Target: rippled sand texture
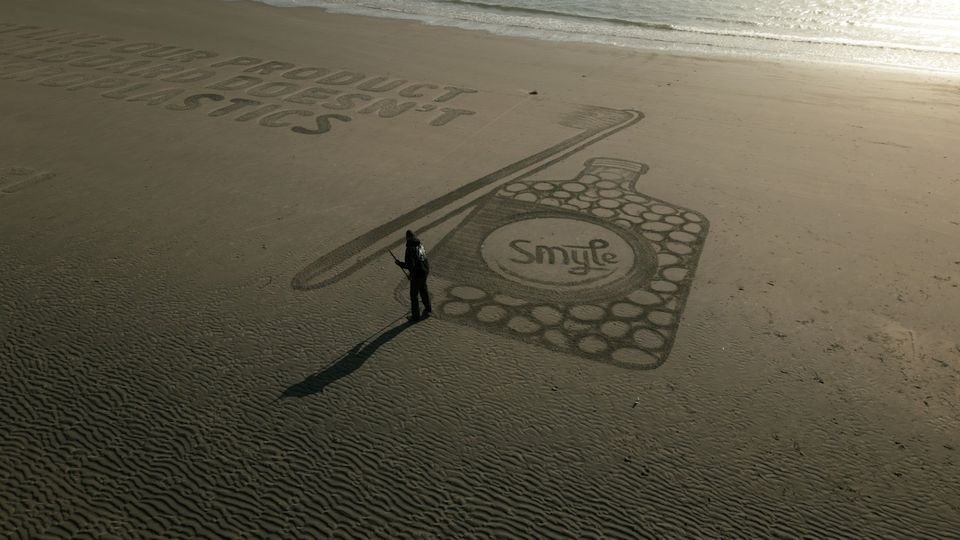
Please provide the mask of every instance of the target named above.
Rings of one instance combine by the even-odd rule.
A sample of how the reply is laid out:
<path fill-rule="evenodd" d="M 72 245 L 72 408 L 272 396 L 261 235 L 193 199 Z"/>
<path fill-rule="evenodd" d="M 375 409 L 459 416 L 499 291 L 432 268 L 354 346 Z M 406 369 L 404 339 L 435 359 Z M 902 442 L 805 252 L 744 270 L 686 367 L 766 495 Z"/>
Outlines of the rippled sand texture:
<path fill-rule="evenodd" d="M 407 112 L 301 107 L 352 119 L 329 118 L 329 133 L 297 116 L 240 119 L 247 109 L 210 115 L 234 98 L 270 102 L 272 98 L 141 76 L 149 92 L 185 89 L 183 95 L 119 93 L 121 86 L 72 89 L 10 68 L 13 37 L 0 40 L 0 538 L 382 537 L 900 537 L 955 538 L 960 527 L 960 252 L 960 83 L 918 75 L 698 59 L 518 39 L 240 2 L 188 0 L 5 0 L 1 18 L 14 22 L 218 52 L 206 64 L 241 56 L 354 71 L 425 84 Z M 658 320 L 639 292 L 603 307 L 606 330 L 588 301 L 563 312 L 511 304 L 510 295 L 469 282 L 441 288 L 444 257 L 434 257 L 436 294 L 446 310 L 421 324 L 402 324 L 405 308 L 394 296 L 403 278 L 388 257 L 381 257 L 333 286 L 295 291 L 290 280 L 321 255 L 395 217 L 570 136 L 571 130 L 545 111 L 579 104 L 641 110 L 646 119 L 493 195 L 549 208 L 553 200 L 640 234 L 663 235 L 664 255 L 681 253 L 710 225 L 668 355 L 655 369 L 627 369 L 589 355 L 597 340 L 560 350 L 494 330 L 477 320 L 522 310 L 538 332 L 584 323 L 606 343 L 662 351 Z M 632 201 L 600 181 L 564 186 L 594 156 L 648 164 Z M 454 221 L 422 235 L 430 250 L 459 225 Z M 444 85 L 477 90 L 438 103 Z M 663 295 L 688 277 L 672 272 L 662 280 Z M 90 84 L 97 67 L 84 67 L 73 83 Z M 220 92 L 224 101 L 198 97 L 193 109 L 182 97 Z M 225 76 L 241 75 L 246 66 L 220 67 Z M 477 324 L 455 321 L 459 308 Z"/>

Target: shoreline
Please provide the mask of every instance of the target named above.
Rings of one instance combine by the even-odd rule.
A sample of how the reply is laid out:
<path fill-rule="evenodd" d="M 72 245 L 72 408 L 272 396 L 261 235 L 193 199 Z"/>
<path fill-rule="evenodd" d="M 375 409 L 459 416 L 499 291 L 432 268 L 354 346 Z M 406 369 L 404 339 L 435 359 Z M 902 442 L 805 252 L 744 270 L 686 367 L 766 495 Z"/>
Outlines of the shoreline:
<path fill-rule="evenodd" d="M 248 2 L 269 8 L 285 10 L 316 10 L 332 15 L 412 22 L 425 26 L 469 32 L 479 32 L 500 38 L 528 39 L 541 42 L 570 44 L 602 47 L 675 56 L 682 58 L 709 58 L 803 66 L 840 67 L 900 73 L 913 73 L 947 79 L 960 78 L 960 62 L 954 70 L 906 65 L 877 63 L 849 60 L 833 60 L 822 58 L 783 57 L 770 53 L 752 53 L 747 51 L 718 49 L 713 51 L 684 50 L 680 47 L 669 50 L 646 46 L 637 46 L 624 43 L 603 42 L 603 35 L 591 40 L 591 34 L 581 34 L 571 31 L 552 31 L 582 37 L 556 38 L 546 35 L 539 36 L 525 34 L 523 30 L 510 31 L 513 27 L 505 27 L 501 29 L 481 27 L 475 28 L 429 21 L 417 15 L 371 9 L 367 10 L 318 6 L 276 6 L 253 0 L 229 0 L 229 2 Z M 877 45 L 878 50 L 919 50 L 906 46 Z M 858 44 L 831 44 L 840 47 L 863 47 Z M 661 40 L 665 43 L 683 46 L 685 43 Z M 716 47 L 714 45 L 700 44 L 704 46 Z M 621 38 L 626 40 L 639 38 Z M 831 45 L 826 42 L 819 45 Z M 481 22 L 476 25 L 484 26 Z"/>
<path fill-rule="evenodd" d="M 781 58 L 765 55 L 752 55 L 739 51 L 715 52 L 664 50 L 590 41 L 555 39 L 533 36 L 505 34 L 487 29 L 472 29 L 449 25 L 435 24 L 414 17 L 362 14 L 315 6 L 300 6 L 280 7 L 253 0 L 205 0 L 212 2 L 220 2 L 227 5 L 243 5 L 247 9 L 295 13 L 301 15 L 304 21 L 314 20 L 319 21 L 324 17 L 343 18 L 347 25 L 351 19 L 388 22 L 455 34 L 482 36 L 495 40 L 515 40 L 530 46 L 534 44 L 554 44 L 559 47 L 575 50 L 602 52 L 606 51 L 621 56 L 625 53 L 671 57 L 682 60 L 755 64 L 759 66 L 805 69 L 818 72 L 831 71 L 839 67 L 843 68 L 850 74 L 862 73 L 866 75 L 887 74 L 942 81 L 960 80 L 960 71 L 956 72 L 906 66 L 793 58 Z M 5 21 L 16 25 L 16 21 Z M 117 36 L 124 35 L 120 31 Z"/>

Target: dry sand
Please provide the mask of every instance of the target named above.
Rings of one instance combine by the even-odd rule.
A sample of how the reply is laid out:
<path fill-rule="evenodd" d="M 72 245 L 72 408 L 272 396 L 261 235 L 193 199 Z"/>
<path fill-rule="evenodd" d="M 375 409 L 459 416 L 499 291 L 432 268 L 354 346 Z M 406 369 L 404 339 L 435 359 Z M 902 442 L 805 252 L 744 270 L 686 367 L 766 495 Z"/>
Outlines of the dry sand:
<path fill-rule="evenodd" d="M 959 536 L 960 524 L 960 81 L 914 73 L 671 56 L 621 49 L 534 41 L 392 21 L 209 0 L 3 0 L 2 22 L 62 30 L 58 35 L 0 26 L 0 453 L 0 536 L 509 537 Z M 437 316 L 419 325 L 401 325 L 405 282 L 373 234 L 398 241 L 406 223 L 435 219 L 422 238 L 430 251 Z M 557 246 L 578 246 L 598 267 L 579 274 L 547 264 Z M 264 79 L 256 86 L 224 90 L 215 86 L 240 74 Z M 342 276 L 322 272 L 330 264 L 350 265 L 366 252 L 366 264 Z M 307 89 L 324 76 L 338 96 Z M 397 78 L 408 82 L 389 90 L 372 90 Z M 346 252 L 323 255 L 359 236 Z"/>

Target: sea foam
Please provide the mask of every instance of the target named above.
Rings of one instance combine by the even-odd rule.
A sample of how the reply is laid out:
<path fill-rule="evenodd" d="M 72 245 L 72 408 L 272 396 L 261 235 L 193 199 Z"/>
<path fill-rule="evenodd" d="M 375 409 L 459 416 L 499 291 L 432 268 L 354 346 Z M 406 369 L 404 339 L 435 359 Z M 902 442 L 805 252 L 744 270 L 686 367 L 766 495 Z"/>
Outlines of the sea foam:
<path fill-rule="evenodd" d="M 258 0 L 279 7 L 318 7 L 334 12 L 418 20 L 427 24 L 457 27 L 509 35 L 554 40 L 586 42 L 688 54 L 718 54 L 760 57 L 770 59 L 863 64 L 960 73 L 960 3 L 949 0 L 927 0 L 923 2 L 900 0 L 851 0 L 826 3 L 820 0 L 549 0 Z"/>

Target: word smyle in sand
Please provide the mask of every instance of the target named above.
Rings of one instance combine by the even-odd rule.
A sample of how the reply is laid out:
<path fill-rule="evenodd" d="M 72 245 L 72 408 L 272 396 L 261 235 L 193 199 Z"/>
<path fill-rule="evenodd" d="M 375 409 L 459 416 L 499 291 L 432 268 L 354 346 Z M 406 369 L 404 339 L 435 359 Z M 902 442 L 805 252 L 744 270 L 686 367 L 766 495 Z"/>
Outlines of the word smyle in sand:
<path fill-rule="evenodd" d="M 636 265 L 638 256 L 630 239 L 619 230 L 577 215 L 564 215 L 542 214 L 539 208 L 534 207 L 534 214 L 516 213 L 526 219 L 510 221 L 488 233 L 481 244 L 481 255 L 489 269 L 507 279 L 525 287 L 570 293 L 609 284 L 630 274 Z M 640 253 L 639 257 L 653 260 L 649 253 Z"/>
<path fill-rule="evenodd" d="M 617 263 L 617 253 L 603 252 L 611 243 L 601 239 L 592 239 L 585 245 L 562 245 L 558 246 L 542 245 L 533 245 L 532 240 L 518 239 L 510 242 L 509 246 L 521 256 L 509 259 L 513 262 L 521 264 L 546 264 L 551 265 L 558 264 L 567 267 L 567 272 L 574 275 L 585 275 L 592 271 L 599 272 L 609 272 L 608 263 Z"/>
<path fill-rule="evenodd" d="M 477 91 L 469 88 L 366 74 L 349 70 L 297 65 L 287 62 L 240 56 L 220 60 L 219 53 L 150 42 L 129 42 L 113 37 L 8 23 L 0 23 L 0 58 L 0 80 L 38 83 L 43 86 L 64 88 L 71 91 L 100 89 L 102 97 L 159 106 L 172 111 L 201 111 L 212 117 L 229 117 L 240 122 L 254 121 L 264 127 L 287 128 L 296 134 L 314 135 L 330 132 L 336 125 L 351 121 L 358 115 L 387 119 L 399 117 L 418 118 L 434 127 L 444 126 L 459 118 L 475 115 L 472 110 L 450 106 L 452 101 Z"/>

